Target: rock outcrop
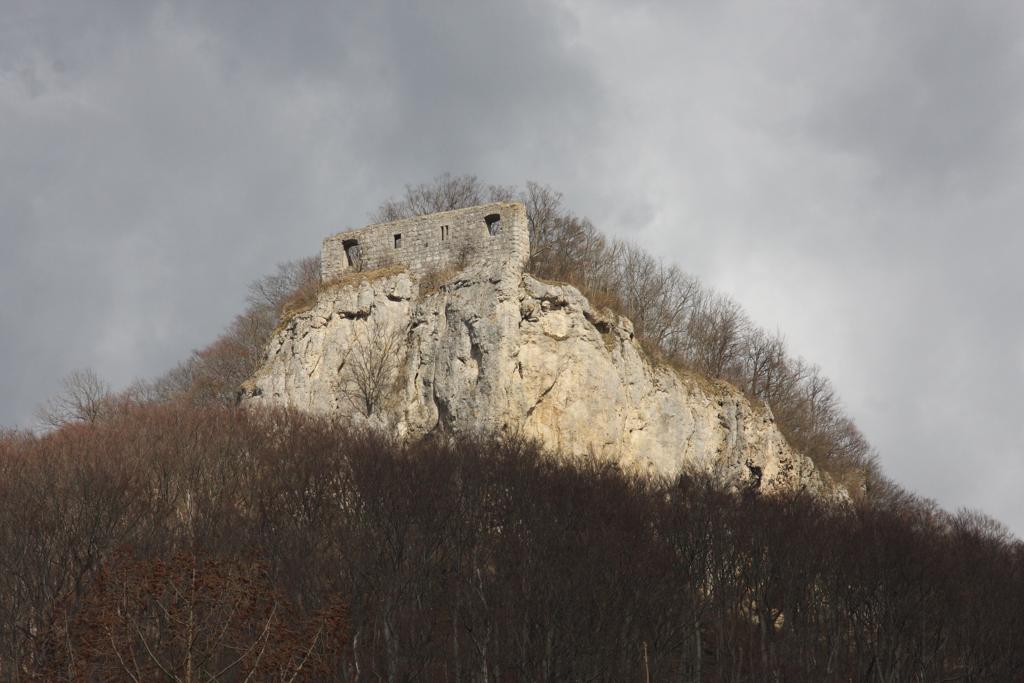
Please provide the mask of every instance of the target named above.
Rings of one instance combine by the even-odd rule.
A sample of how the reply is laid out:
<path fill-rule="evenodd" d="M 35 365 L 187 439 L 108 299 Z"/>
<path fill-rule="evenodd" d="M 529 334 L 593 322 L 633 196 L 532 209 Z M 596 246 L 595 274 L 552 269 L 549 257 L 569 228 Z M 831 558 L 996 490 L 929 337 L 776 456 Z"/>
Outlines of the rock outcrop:
<path fill-rule="evenodd" d="M 292 406 L 390 430 L 407 439 L 437 433 L 453 435 L 485 432 L 532 437 L 563 453 L 616 460 L 625 467 L 669 475 L 692 469 L 711 473 L 733 487 L 768 492 L 806 490 L 830 495 L 838 493 L 806 457 L 792 450 L 778 430 L 767 406 L 753 405 L 733 386 L 651 363 L 637 343 L 629 319 L 595 308 L 572 285 L 544 283 L 510 264 L 491 266 L 481 264 L 443 278 L 417 278 L 396 269 L 351 275 L 345 281 L 324 288 L 313 308 L 293 316 L 271 339 L 262 368 L 243 386 L 242 404 Z M 384 393 L 369 412 L 356 378 L 376 362 Z M 366 358 L 387 339 L 397 340 L 389 358 Z"/>

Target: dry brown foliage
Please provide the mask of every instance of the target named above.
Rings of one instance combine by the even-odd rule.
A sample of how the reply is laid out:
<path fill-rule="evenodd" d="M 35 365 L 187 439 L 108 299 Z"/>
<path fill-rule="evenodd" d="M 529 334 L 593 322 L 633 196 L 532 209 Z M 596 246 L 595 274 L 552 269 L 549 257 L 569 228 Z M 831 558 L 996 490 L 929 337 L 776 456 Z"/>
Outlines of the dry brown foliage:
<path fill-rule="evenodd" d="M 190 553 L 180 553 L 168 559 L 134 559 L 120 552 L 98 569 L 78 596 L 69 595 L 53 608 L 52 621 L 42 628 L 32 665 L 33 675 L 50 680 L 212 681 L 235 680 L 315 681 L 331 674 L 347 641 L 344 604 L 337 597 L 314 615 L 301 616 L 283 593 L 274 587 L 262 563 L 242 560 L 201 559 Z"/>

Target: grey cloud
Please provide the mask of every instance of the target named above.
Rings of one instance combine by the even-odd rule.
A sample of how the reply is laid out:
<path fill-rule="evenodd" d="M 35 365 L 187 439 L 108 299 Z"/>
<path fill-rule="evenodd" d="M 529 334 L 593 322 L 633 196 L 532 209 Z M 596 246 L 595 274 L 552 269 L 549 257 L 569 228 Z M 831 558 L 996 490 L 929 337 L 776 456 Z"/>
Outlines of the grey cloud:
<path fill-rule="evenodd" d="M 307 2 L 7 3 L 0 19 L 0 286 L 6 295 L 0 314 L 5 351 L 0 360 L 0 423 L 27 423 L 33 408 L 74 367 L 91 366 L 117 384 L 158 373 L 214 337 L 243 304 L 245 284 L 283 260 L 314 253 L 323 234 L 362 223 L 379 200 L 443 171 L 478 173 L 487 182 L 546 181 L 565 192 L 568 203 L 617 236 L 630 237 L 738 298 L 760 324 L 785 331 L 795 351 L 823 365 L 896 478 L 948 506 L 980 506 L 1024 532 L 1024 512 L 1011 482 L 1023 479 L 1024 323 L 1018 312 L 1024 289 L 1018 255 L 1024 252 L 1021 129 L 1022 15 L 1019 3 L 691 3 L 459 2 L 444 4 Z"/>
<path fill-rule="evenodd" d="M 864 20 L 853 27 L 839 58 L 822 61 L 829 68 L 815 73 L 827 95 L 806 122 L 807 128 L 851 153 L 865 155 L 873 161 L 883 188 L 912 188 L 920 183 L 933 184 L 932 191 L 955 191 L 967 182 L 980 191 L 986 184 L 998 180 L 1020 156 L 1022 139 L 1019 114 L 1024 96 L 1017 85 L 1024 76 L 1024 64 L 1020 57 L 1020 31 L 1024 9 L 1019 3 L 989 3 L 912 2 L 906 3 L 874 3 Z"/>

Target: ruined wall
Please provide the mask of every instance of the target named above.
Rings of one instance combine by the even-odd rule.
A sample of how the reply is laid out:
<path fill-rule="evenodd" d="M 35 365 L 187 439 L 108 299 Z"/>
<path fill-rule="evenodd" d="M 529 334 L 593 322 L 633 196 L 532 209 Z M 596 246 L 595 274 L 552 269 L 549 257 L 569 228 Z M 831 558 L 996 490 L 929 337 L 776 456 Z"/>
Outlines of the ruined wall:
<path fill-rule="evenodd" d="M 396 264 L 406 265 L 413 274 L 422 274 L 462 263 L 484 261 L 498 263 L 510 260 L 524 266 L 529 253 L 528 225 L 525 208 L 521 203 L 493 203 L 458 210 L 424 215 L 389 223 L 376 224 L 330 236 L 323 241 L 321 271 L 323 280 L 327 282 L 354 268 L 370 270 Z"/>

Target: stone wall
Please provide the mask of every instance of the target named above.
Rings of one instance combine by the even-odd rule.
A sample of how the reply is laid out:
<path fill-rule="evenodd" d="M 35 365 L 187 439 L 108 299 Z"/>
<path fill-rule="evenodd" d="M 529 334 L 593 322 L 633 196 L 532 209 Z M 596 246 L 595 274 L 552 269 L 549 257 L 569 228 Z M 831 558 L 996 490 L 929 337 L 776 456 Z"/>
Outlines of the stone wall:
<path fill-rule="evenodd" d="M 524 266 L 529 254 L 528 224 L 524 205 L 520 203 L 492 203 L 464 209 L 418 216 L 393 222 L 370 225 L 360 229 L 338 233 L 325 239 L 322 248 L 321 271 L 323 280 L 327 282 L 353 269 L 370 270 L 398 264 L 407 266 L 412 273 L 419 275 L 453 266 L 483 261 L 498 263 L 512 261 Z"/>

